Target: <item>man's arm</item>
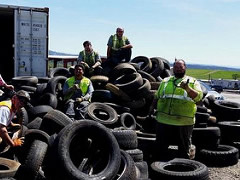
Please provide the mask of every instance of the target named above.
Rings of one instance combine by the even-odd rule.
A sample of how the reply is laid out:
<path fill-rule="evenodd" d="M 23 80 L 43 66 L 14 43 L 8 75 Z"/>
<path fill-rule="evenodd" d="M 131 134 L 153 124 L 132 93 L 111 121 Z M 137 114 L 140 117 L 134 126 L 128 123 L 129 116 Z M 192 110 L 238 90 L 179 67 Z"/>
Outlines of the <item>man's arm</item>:
<path fill-rule="evenodd" d="M 12 147 L 15 145 L 13 141 L 8 134 L 8 132 L 6 126 L 5 126 L 1 124 L 0 125 L 0 135 L 4 142 L 5 142 Z"/>
<path fill-rule="evenodd" d="M 92 83 L 93 82 L 90 82 L 88 90 L 86 94 L 84 94 L 86 95 L 82 97 L 82 100 L 88 101 L 92 96 L 92 93 L 94 90 Z"/>
<path fill-rule="evenodd" d="M 112 47 L 108 46 L 107 51 L 107 59 L 110 58 L 111 54 L 111 48 Z"/>
<path fill-rule="evenodd" d="M 128 49 L 131 48 L 133 48 L 133 47 L 128 39 L 126 41 L 126 45 L 120 48 Z"/>

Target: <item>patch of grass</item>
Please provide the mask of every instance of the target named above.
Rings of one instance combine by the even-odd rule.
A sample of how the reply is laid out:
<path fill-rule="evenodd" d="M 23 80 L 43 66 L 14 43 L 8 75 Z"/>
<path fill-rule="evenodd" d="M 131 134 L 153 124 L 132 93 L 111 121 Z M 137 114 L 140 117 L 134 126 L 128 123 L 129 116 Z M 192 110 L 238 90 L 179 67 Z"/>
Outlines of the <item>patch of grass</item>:
<path fill-rule="evenodd" d="M 197 79 L 233 79 L 233 78 L 234 73 L 237 77 L 237 80 L 240 80 L 240 72 L 238 71 L 232 71 L 216 70 L 200 69 L 187 69 L 187 70 L 186 74 L 190 76 L 195 77 Z"/>

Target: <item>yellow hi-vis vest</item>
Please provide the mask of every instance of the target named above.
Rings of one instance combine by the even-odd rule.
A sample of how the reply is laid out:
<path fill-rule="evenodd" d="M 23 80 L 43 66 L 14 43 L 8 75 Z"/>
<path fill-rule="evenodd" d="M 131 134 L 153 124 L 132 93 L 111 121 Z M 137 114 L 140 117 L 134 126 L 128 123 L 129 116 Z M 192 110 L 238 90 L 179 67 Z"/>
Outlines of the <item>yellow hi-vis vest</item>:
<path fill-rule="evenodd" d="M 90 79 L 89 79 L 85 77 L 83 77 L 80 82 L 79 84 L 79 88 L 80 88 L 82 92 L 82 96 L 83 96 L 87 93 L 90 83 Z M 74 84 L 76 80 L 75 81 L 75 76 L 71 77 L 67 79 L 67 83 L 69 88 L 73 87 Z M 64 96 L 64 100 L 66 100 L 70 98 L 71 98 L 71 96 L 75 93 L 73 92 Z"/>
<path fill-rule="evenodd" d="M 115 36 L 114 34 L 112 39 L 113 41 L 113 45 L 112 49 L 115 50 L 117 50 L 122 47 L 126 45 L 126 40 L 128 39 L 124 36 L 123 35 L 121 39 L 118 39 L 117 35 L 115 33 Z"/>
<path fill-rule="evenodd" d="M 95 64 L 95 60 L 96 52 L 93 51 L 89 56 L 87 54 L 85 50 L 81 51 L 80 53 L 83 58 L 83 61 L 89 65 L 89 66 L 93 66 Z"/>
<path fill-rule="evenodd" d="M 194 89 L 196 79 L 191 77 L 187 76 L 181 79 L 176 79 L 176 78 L 172 76 L 164 79 L 161 84 L 156 94 L 158 99 L 157 108 L 157 115 L 156 119 L 160 122 L 165 124 L 176 125 L 193 125 L 195 122 L 195 115 L 197 107 L 196 106 L 195 102 L 200 101 L 202 97 L 202 93 L 200 87 L 197 91 L 199 92 L 197 97 L 194 99 L 190 98 L 185 90 L 179 87 L 180 83 L 183 81 L 187 81 L 188 78 L 189 80 L 189 86 Z"/>
<path fill-rule="evenodd" d="M 2 101 L 0 102 L 0 106 L 7 106 L 11 111 L 12 105 L 12 104 L 11 100 L 5 100 L 7 101 Z"/>

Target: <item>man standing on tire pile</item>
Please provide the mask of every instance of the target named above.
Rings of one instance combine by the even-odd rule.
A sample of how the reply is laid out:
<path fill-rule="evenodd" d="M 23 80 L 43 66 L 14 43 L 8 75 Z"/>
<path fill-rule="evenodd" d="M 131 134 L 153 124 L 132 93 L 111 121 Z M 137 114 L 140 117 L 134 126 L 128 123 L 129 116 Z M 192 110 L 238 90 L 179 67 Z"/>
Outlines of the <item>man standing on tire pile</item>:
<path fill-rule="evenodd" d="M 189 153 L 191 149 L 191 139 L 193 128 L 195 121 L 196 105 L 195 103 L 201 100 L 203 95 L 199 82 L 194 78 L 185 75 L 186 69 L 186 65 L 184 60 L 180 59 L 175 59 L 173 70 L 174 76 L 171 76 L 164 79 L 160 85 L 150 108 L 150 114 L 152 113 L 155 106 L 157 105 L 156 126 L 156 152 L 157 158 L 163 159 L 167 157 L 169 145 L 178 145 L 178 152 L 177 156 L 180 158 L 185 158 L 189 159 Z"/>
<path fill-rule="evenodd" d="M 22 145 L 24 141 L 23 137 L 14 139 L 11 139 L 11 138 L 8 133 L 10 133 L 8 131 L 11 127 L 14 131 L 14 129 L 20 129 L 21 126 L 22 125 L 13 123 L 12 120 L 14 117 L 16 112 L 20 110 L 20 109 L 28 104 L 26 103 L 30 101 L 30 96 L 26 91 L 22 90 L 21 90 L 16 93 L 15 93 L 11 99 L 12 100 L 1 101 L 0 104 L 0 135 L 3 141 L 12 147 L 20 146 Z"/>
<path fill-rule="evenodd" d="M 116 34 L 110 36 L 110 37 L 107 44 L 107 60 L 108 61 L 104 62 L 104 67 L 105 71 L 107 67 L 108 71 L 110 70 L 120 63 L 125 62 L 129 62 L 131 58 L 132 50 L 131 50 L 133 46 L 130 43 L 130 42 L 126 36 L 123 36 L 124 32 L 124 29 L 119 27 L 116 30 Z"/>
<path fill-rule="evenodd" d="M 84 117 L 86 113 L 86 109 L 91 99 L 92 95 L 92 93 L 94 90 L 92 83 L 89 79 L 83 76 L 84 74 L 84 66 L 83 64 L 79 64 L 75 66 L 74 72 L 74 76 L 68 78 L 64 84 L 63 91 L 64 98 L 65 104 L 65 108 L 64 110 L 66 115 L 73 119 L 84 119 Z"/>
<path fill-rule="evenodd" d="M 86 41 L 83 43 L 84 49 L 84 50 L 80 52 L 77 60 L 79 65 L 81 62 L 85 67 L 85 76 L 87 77 L 91 77 L 93 75 L 98 75 L 102 73 L 101 60 L 99 54 L 93 50 L 92 45 L 90 41 Z"/>

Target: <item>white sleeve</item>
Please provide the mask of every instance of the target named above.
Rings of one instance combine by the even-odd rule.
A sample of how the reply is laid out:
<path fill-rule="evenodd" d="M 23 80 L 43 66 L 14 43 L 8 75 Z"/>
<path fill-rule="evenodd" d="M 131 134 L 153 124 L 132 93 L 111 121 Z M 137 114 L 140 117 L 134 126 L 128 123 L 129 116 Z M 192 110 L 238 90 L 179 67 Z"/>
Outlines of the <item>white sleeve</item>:
<path fill-rule="evenodd" d="M 11 120 L 10 115 L 10 111 L 8 107 L 2 106 L 0 109 L 0 124 L 5 125 L 3 126 L 8 126 L 10 124 Z"/>

